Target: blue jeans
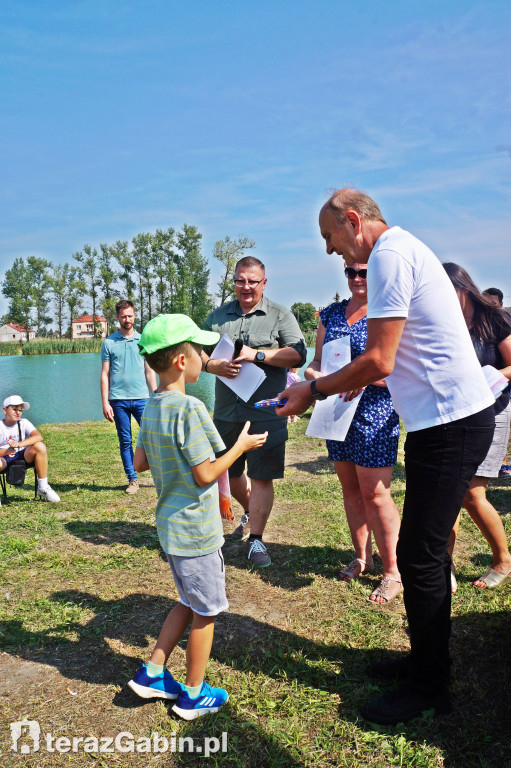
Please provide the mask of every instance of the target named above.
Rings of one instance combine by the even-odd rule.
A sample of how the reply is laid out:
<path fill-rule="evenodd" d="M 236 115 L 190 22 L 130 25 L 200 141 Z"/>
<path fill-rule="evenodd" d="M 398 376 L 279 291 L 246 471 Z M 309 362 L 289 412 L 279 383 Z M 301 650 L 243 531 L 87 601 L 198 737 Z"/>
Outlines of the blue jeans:
<path fill-rule="evenodd" d="M 141 399 L 125 400 L 118 399 L 109 401 L 114 413 L 114 418 L 119 440 L 121 458 L 128 481 L 135 480 L 138 476 L 133 466 L 133 462 L 134 454 L 132 442 L 131 419 L 132 414 L 139 425 L 140 425 L 141 418 L 148 399 Z"/>

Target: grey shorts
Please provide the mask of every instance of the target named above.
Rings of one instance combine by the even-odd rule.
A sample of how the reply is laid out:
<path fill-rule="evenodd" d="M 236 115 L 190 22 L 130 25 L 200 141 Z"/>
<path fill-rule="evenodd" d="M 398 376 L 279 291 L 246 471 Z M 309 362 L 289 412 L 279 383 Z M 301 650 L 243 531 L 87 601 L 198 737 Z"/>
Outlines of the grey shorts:
<path fill-rule="evenodd" d="M 191 557 L 167 554 L 167 558 L 172 571 L 181 602 L 185 606 L 191 608 L 195 613 L 205 616 L 215 616 L 229 607 L 225 589 L 225 567 L 222 553 L 221 549 L 206 555 Z"/>
<path fill-rule="evenodd" d="M 248 478 L 264 481 L 283 478 L 285 462 L 285 444 L 288 438 L 287 419 L 279 421 L 253 421 L 249 430 L 249 434 L 258 434 L 268 431 L 268 436 L 266 442 L 262 447 L 245 453 L 234 462 L 229 469 L 229 477 L 234 478 L 241 477 L 244 471 L 246 461 Z M 215 419 L 214 423 L 226 447 L 224 451 L 219 452 L 216 456 L 220 456 L 235 444 L 246 422 L 227 422 Z"/>
<path fill-rule="evenodd" d="M 495 417 L 495 430 L 493 440 L 487 455 L 476 471 L 476 476 L 491 478 L 498 477 L 500 469 L 506 454 L 510 431 L 511 413 L 511 407 L 509 406 Z"/>

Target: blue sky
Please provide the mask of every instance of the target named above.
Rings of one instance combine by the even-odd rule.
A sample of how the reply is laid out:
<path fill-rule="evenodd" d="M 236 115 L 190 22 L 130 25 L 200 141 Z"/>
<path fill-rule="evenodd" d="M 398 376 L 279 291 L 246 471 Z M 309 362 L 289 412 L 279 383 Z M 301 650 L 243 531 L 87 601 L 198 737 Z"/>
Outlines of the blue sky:
<path fill-rule="evenodd" d="M 266 295 L 286 305 L 307 300 L 320 307 L 330 302 L 336 290 L 347 293 L 338 256 L 326 256 L 317 226 L 317 212 L 332 188 L 353 184 L 375 197 L 390 225 L 398 224 L 422 238 L 441 258 L 465 265 L 481 288 L 500 286 L 511 306 L 511 271 L 509 267 L 511 138 L 509 60 L 511 5 L 507 2 L 387 0 L 347 3 L 342 0 L 230 2 L 219 0 L 157 0 L 109 2 L 94 0 L 17 2 L 0 9 L 2 65 L 0 275 L 19 256 L 39 255 L 61 264 L 86 243 L 112 242 L 161 227 L 195 224 L 203 234 L 203 250 L 209 257 L 215 240 L 244 233 L 254 238 L 270 279 Z M 220 272 L 212 262 L 212 291 Z"/>

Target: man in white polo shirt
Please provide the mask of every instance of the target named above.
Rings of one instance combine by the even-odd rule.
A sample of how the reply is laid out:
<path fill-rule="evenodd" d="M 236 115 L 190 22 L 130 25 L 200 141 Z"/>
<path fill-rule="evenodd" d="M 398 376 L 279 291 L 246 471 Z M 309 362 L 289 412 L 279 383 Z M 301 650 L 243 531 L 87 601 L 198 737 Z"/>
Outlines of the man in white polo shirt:
<path fill-rule="evenodd" d="M 398 688 L 366 704 L 360 713 L 373 723 L 392 724 L 413 718 L 428 708 L 440 713 L 449 711 L 450 562 L 447 550 L 449 535 L 473 475 L 489 448 L 494 430 L 493 398 L 475 354 L 455 292 L 439 260 L 420 240 L 398 227 L 388 227 L 377 204 L 367 195 L 349 188 L 335 192 L 320 211 L 319 223 L 327 252 L 342 255 L 347 265 L 367 262 L 368 312 L 366 351 L 339 371 L 316 381 L 295 384 L 279 396 L 289 401 L 276 411 L 283 416 L 302 412 L 316 399 L 359 388 L 385 377 L 395 407 L 408 431 L 405 446 L 406 491 L 397 553 L 409 626 L 411 651 L 405 658 L 371 664 L 372 676 L 404 680 Z"/>

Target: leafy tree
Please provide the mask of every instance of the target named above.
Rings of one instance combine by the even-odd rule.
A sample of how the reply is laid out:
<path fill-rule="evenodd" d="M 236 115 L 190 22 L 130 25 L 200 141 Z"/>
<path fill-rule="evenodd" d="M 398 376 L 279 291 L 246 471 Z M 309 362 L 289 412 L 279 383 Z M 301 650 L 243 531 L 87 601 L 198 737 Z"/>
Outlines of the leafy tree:
<path fill-rule="evenodd" d="M 223 276 L 218 284 L 220 304 L 224 304 L 227 300 L 235 297 L 233 286 L 233 280 L 236 263 L 242 258 L 246 250 L 257 247 L 254 240 L 245 235 L 241 235 L 232 240 L 228 235 L 223 239 L 216 242 L 213 249 L 213 257 L 220 261 L 224 266 Z"/>
<path fill-rule="evenodd" d="M 41 335 L 42 327 L 51 322 L 52 318 L 48 313 L 50 302 L 51 278 L 48 271 L 51 265 L 49 261 L 35 256 L 29 256 L 27 262 L 31 275 L 31 291 L 35 313 L 35 319 L 37 330 L 37 336 Z"/>
<path fill-rule="evenodd" d="M 153 281 L 151 251 L 151 235 L 148 233 L 140 233 L 132 238 L 133 251 L 132 252 L 133 263 L 138 287 L 139 315 L 141 328 L 143 328 L 147 321 L 151 319 L 152 315 L 152 287 Z"/>
<path fill-rule="evenodd" d="M 318 319 L 315 317 L 316 309 L 313 304 L 309 302 L 305 303 L 299 302 L 295 302 L 291 308 L 292 313 L 294 314 L 302 331 L 312 330 L 318 327 Z"/>
<path fill-rule="evenodd" d="M 176 280 L 176 255 L 174 250 L 175 242 L 175 230 L 169 227 L 167 230 L 157 229 L 155 233 L 151 238 L 151 261 L 157 281 L 155 288 L 158 304 L 158 313 L 173 312 L 174 298 L 176 288 L 175 284 Z"/>
<path fill-rule="evenodd" d="M 103 315 L 107 319 L 109 326 L 113 326 L 115 322 L 115 306 L 117 298 L 117 293 L 113 286 L 118 275 L 113 268 L 111 263 L 112 255 L 112 248 L 103 242 L 100 246 L 100 253 L 98 258 L 99 268 L 100 287 L 103 293 L 103 298 L 101 303 Z"/>
<path fill-rule="evenodd" d="M 208 289 L 210 271 L 208 266 L 207 259 L 203 256 L 200 246 L 202 235 L 195 226 L 184 224 L 182 228 L 177 235 L 177 245 L 178 249 L 177 258 L 177 286 L 175 307 L 174 311 L 188 314 L 200 328 L 212 308 L 212 304 Z"/>
<path fill-rule="evenodd" d="M 6 270 L 2 288 L 5 297 L 9 299 L 9 304 L 6 318 L 7 322 L 16 323 L 24 326 L 26 331 L 26 340 L 29 341 L 29 330 L 33 320 L 32 273 L 30 268 L 26 262 L 21 258 L 17 258 L 11 268 Z"/>
<path fill-rule="evenodd" d="M 83 279 L 87 287 L 88 294 L 92 301 L 93 333 L 93 337 L 98 337 L 101 332 L 101 326 L 97 319 L 98 290 L 100 283 L 98 253 L 97 248 L 92 248 L 87 244 L 83 247 L 82 252 L 77 252 L 72 256 L 80 263 L 80 275 Z"/>
<path fill-rule="evenodd" d="M 333 299 L 334 302 L 340 302 L 341 300 L 341 298 L 339 292 L 337 291 L 334 296 Z"/>
<path fill-rule="evenodd" d="M 122 270 L 116 274 L 124 286 L 120 293 L 123 299 L 133 301 L 135 297 L 135 292 L 136 286 L 134 278 L 134 269 L 133 256 L 129 248 L 128 241 L 123 241 L 117 240 L 115 245 L 110 247 L 111 256 L 117 261 Z"/>
<path fill-rule="evenodd" d="M 86 285 L 78 268 L 73 266 L 64 265 L 70 267 L 66 273 L 65 300 L 67 304 L 70 318 L 70 322 L 68 334 L 71 339 L 72 333 L 72 321 L 78 314 L 77 308 L 80 304 L 82 299 L 86 292 Z"/>
<path fill-rule="evenodd" d="M 64 316 L 66 305 L 66 288 L 69 269 L 69 264 L 63 265 L 51 265 L 52 273 L 50 279 L 51 289 L 54 298 L 55 316 L 59 336 L 63 336 L 62 332 L 64 321 Z"/>

